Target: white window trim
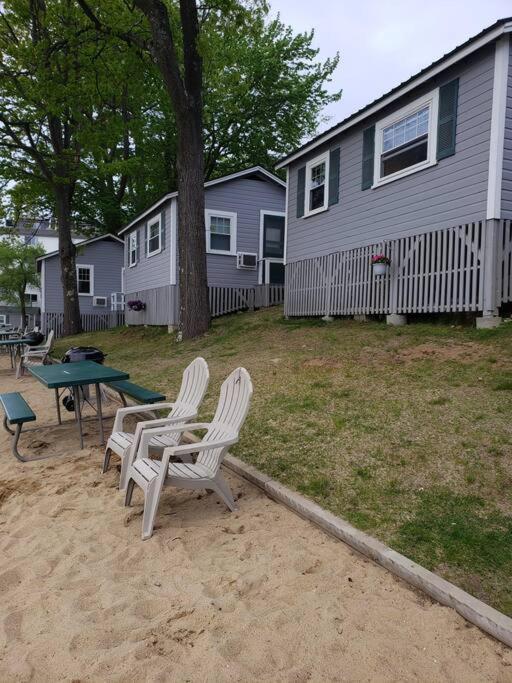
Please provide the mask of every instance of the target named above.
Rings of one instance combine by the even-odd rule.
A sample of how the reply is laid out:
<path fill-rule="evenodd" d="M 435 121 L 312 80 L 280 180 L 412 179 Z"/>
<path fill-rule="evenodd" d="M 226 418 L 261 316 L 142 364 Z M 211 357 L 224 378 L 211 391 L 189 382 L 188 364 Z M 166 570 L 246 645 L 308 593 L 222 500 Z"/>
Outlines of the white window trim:
<path fill-rule="evenodd" d="M 374 180 L 372 189 L 412 174 L 437 164 L 436 156 L 439 100 L 439 88 L 436 89 L 376 123 L 375 130 Z M 381 160 L 383 144 L 383 130 L 389 126 L 425 107 L 429 106 L 429 121 L 428 138 L 427 159 L 419 163 L 381 178 Z"/>
<path fill-rule="evenodd" d="M 146 253 L 147 259 L 161 252 L 162 250 L 162 234 L 161 215 L 159 214 L 152 219 L 148 221 L 146 228 L 147 233 L 146 248 Z M 158 249 L 149 252 L 150 234 L 150 228 L 157 224 L 158 224 L 159 231 L 158 233 L 159 241 L 159 245 Z"/>
<path fill-rule="evenodd" d="M 236 256 L 237 252 L 237 213 L 211 209 L 207 209 L 205 212 L 206 240 L 206 252 L 209 254 L 213 254 L 231 256 Z M 219 250 L 210 248 L 210 220 L 212 216 L 216 217 L 227 218 L 231 219 L 230 246 L 230 251 Z"/>
<path fill-rule="evenodd" d="M 137 265 L 138 238 L 138 230 L 134 230 L 129 234 L 128 239 L 128 264 L 129 268 L 133 267 Z M 132 238 L 134 238 L 135 243 L 133 252 L 135 257 L 132 263 Z"/>
<path fill-rule="evenodd" d="M 90 279 L 91 289 L 90 293 L 80 293 L 79 291 L 79 296 L 83 296 L 94 297 L 94 265 L 84 264 L 78 263 L 80 264 L 76 264 L 76 268 L 77 286 L 78 288 L 78 270 L 79 268 L 83 269 L 87 268 L 90 272 Z"/>
<path fill-rule="evenodd" d="M 329 167 L 330 157 L 329 150 L 311 160 L 306 164 L 305 179 L 304 216 L 304 218 L 320 213 L 328 209 L 329 173 Z M 323 162 L 325 163 L 324 199 L 324 203 L 323 206 L 313 210 L 309 210 L 309 201 L 311 186 L 311 168 L 318 165 Z"/>
<path fill-rule="evenodd" d="M 263 209 L 260 209 L 260 222 L 259 243 L 258 284 L 263 284 L 263 266 L 265 260 L 272 260 L 284 263 L 286 251 L 286 212 L 275 211 Z M 284 232 L 284 244 L 283 259 L 277 259 L 269 257 L 265 258 L 264 255 L 264 217 L 268 215 L 284 217 L 285 221 Z"/>
<path fill-rule="evenodd" d="M 7 325 L 7 314 L 0 314 L 0 324 L 3 325 Z"/>
<path fill-rule="evenodd" d="M 106 308 L 108 305 L 108 298 L 107 296 L 103 296 L 99 295 L 101 296 L 94 296 L 93 299 L 93 306 L 98 307 Z M 104 304 L 100 304 L 98 303 L 98 299 L 104 299 L 105 303 Z"/>

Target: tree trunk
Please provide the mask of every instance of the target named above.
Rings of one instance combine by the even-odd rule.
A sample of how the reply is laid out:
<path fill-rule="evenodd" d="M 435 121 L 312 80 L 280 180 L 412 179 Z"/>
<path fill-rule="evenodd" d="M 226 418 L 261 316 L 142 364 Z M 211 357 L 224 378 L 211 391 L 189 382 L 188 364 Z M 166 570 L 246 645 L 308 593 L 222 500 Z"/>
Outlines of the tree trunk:
<path fill-rule="evenodd" d="M 23 290 L 18 293 L 20 307 L 21 325 L 24 330 L 27 325 L 26 305 L 25 300 L 25 293 L 26 287 L 24 287 Z"/>
<path fill-rule="evenodd" d="M 204 166 L 201 110 L 191 109 L 188 113 L 187 122 L 180 122 L 178 129 L 177 165 L 178 169 L 178 238 L 180 305 L 180 328 L 183 338 L 192 338 L 206 332 L 210 324 L 205 243 Z"/>
<path fill-rule="evenodd" d="M 72 239 L 71 201 L 70 202 L 71 188 L 64 186 L 56 188 L 56 209 L 58 228 L 60 262 L 61 266 L 61 281 L 63 293 L 63 301 L 64 315 L 63 332 L 64 336 L 77 334 L 82 331 L 81 325 L 75 261 L 76 249 Z"/>

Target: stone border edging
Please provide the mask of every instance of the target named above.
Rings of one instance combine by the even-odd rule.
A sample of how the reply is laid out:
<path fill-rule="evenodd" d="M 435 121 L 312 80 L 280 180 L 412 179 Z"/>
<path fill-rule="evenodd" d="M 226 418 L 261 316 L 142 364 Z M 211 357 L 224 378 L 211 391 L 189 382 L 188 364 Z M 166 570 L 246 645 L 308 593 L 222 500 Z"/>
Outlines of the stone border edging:
<path fill-rule="evenodd" d="M 246 463 L 231 455 L 227 455 L 223 462 L 227 468 L 261 489 L 270 497 L 286 506 L 295 512 L 382 566 L 411 585 L 422 591 L 441 604 L 451 607 L 467 620 L 506 645 L 512 648 L 512 619 L 449 582 L 397 552 L 365 533 L 358 530 L 341 518 L 325 510 L 318 505 L 284 486 Z"/>

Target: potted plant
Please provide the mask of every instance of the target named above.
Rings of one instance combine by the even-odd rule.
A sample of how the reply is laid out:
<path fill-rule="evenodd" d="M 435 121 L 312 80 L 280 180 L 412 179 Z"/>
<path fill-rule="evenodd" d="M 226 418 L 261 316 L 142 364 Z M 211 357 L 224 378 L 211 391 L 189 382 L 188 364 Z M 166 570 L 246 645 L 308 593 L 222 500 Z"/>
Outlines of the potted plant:
<path fill-rule="evenodd" d="M 132 300 L 127 302 L 127 306 L 129 310 L 134 311 L 142 311 L 146 309 L 146 304 L 143 302 L 139 300 Z"/>
<path fill-rule="evenodd" d="M 372 257 L 372 264 L 374 275 L 379 276 L 385 275 L 391 263 L 390 259 L 384 254 L 377 254 Z"/>

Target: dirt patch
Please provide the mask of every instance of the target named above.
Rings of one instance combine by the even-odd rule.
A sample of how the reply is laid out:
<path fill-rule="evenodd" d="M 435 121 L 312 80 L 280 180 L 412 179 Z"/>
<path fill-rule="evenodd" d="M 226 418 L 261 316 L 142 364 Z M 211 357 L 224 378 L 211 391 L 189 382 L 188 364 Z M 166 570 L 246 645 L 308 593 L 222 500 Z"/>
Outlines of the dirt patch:
<path fill-rule="evenodd" d="M 339 359 L 331 358 L 313 358 L 303 362 L 303 367 L 317 367 L 334 368 L 338 368 L 342 367 L 342 363 Z"/>
<path fill-rule="evenodd" d="M 442 361 L 448 361 L 453 360 L 465 363 L 470 363 L 480 359 L 485 354 L 485 350 L 481 345 L 471 342 L 463 344 L 452 344 L 444 346 L 432 343 L 426 343 L 396 351 L 396 359 L 403 362 L 413 362 L 419 360 L 432 359 Z"/>

